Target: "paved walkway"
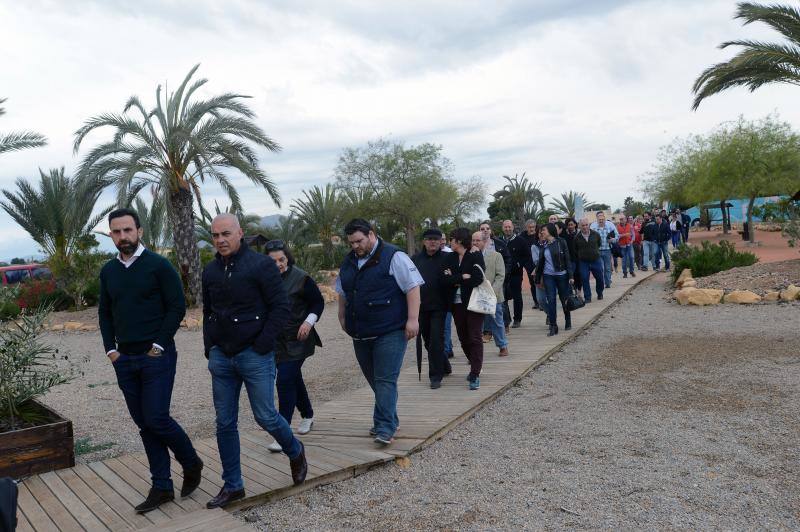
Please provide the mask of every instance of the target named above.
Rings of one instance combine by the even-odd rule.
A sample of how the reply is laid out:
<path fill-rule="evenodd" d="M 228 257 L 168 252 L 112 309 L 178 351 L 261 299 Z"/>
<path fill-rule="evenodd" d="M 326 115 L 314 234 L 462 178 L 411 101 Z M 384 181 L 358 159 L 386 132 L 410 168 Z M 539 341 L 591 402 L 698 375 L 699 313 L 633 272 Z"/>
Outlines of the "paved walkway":
<path fill-rule="evenodd" d="M 400 426 L 394 445 L 380 449 L 367 434 L 372 422 L 373 396 L 368 386 L 358 389 L 343 399 L 328 402 L 315 409 L 314 431 L 301 438 L 305 445 L 309 464 L 308 480 L 302 486 L 292 487 L 288 458 L 270 453 L 266 447 L 272 440 L 265 432 L 243 432 L 241 436 L 242 468 L 248 497 L 227 510 L 242 509 L 357 475 L 373 467 L 408 455 L 432 443 L 544 361 L 555 350 L 591 323 L 599 314 L 652 272 L 641 272 L 636 279 L 616 279 L 613 287 L 606 290 L 604 301 L 594 301 L 573 315 L 573 331 L 547 338 L 543 313 L 526 312 L 522 327 L 512 330 L 510 337 L 510 357 L 498 358 L 493 343 L 486 345 L 480 390 L 469 391 L 464 377 L 468 372 L 466 360 L 462 353 L 453 359 L 453 375 L 446 378 L 440 390 L 430 390 L 427 380 L 427 368 L 423 365 L 423 380 L 419 383 L 415 364 L 407 365 L 401 373 L 399 410 Z M 216 532 L 247 529 L 241 522 L 223 511 L 206 511 L 203 506 L 221 487 L 221 470 L 215 437 L 194 442 L 206 465 L 201 486 L 191 497 L 166 504 L 159 509 L 144 515 L 137 515 L 132 508 L 146 496 L 151 481 L 144 454 L 132 454 L 34 476 L 20 484 L 19 509 L 20 531 L 83 530 L 212 530 Z M 180 471 L 173 462 L 173 475 L 177 486 L 182 482 Z"/>

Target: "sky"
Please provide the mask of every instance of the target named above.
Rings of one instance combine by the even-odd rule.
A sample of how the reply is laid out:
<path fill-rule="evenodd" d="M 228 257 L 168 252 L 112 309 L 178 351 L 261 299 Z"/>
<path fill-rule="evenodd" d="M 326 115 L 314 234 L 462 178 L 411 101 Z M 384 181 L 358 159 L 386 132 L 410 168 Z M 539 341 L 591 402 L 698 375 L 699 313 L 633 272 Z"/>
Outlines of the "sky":
<path fill-rule="evenodd" d="M 0 0 L 0 97 L 6 97 L 6 115 L 0 118 L 0 134 L 24 128 L 42 133 L 50 139 L 47 147 L 0 156 L 0 189 L 14 191 L 16 178 L 38 179 L 38 170 L 64 166 L 71 174 L 88 147 L 111 136 L 102 130 L 92 133 L 81 152 L 73 154 L 74 131 L 89 117 L 105 112 L 120 112 L 130 95 L 138 95 L 148 108 L 154 105 L 156 86 L 177 87 L 191 67 L 200 62 L 199 76 L 209 78 L 201 97 L 230 91 L 251 96 L 247 102 L 257 114 L 256 122 L 284 148 L 279 154 L 261 152 L 261 165 L 278 186 L 283 200 L 280 208 L 241 175 L 234 178 L 246 211 L 262 215 L 284 213 L 305 188 L 330 182 L 342 148 L 360 146 L 382 137 L 414 145 L 425 142 L 439 144 L 454 166 L 456 179 L 481 176 L 491 192 L 503 187 L 503 175 L 525 174 L 552 197 L 569 190 L 584 191 L 591 200 L 619 207 L 626 196 L 642 197 L 640 180 L 653 167 L 659 148 L 677 137 L 703 132 L 740 115 L 754 119 L 775 111 L 792 124 L 800 122 L 799 89 L 788 86 L 765 87 L 753 94 L 739 88 L 706 100 L 697 112 L 690 111 L 692 82 L 705 67 L 728 59 L 734 51 L 717 49 L 720 42 L 738 38 L 775 39 L 770 30 L 733 21 L 734 0 L 540 0 L 342 1 L 312 0 L 69 0 Z M 5 212 L 0 211 L 0 259 L 36 254 L 38 247 Z M 203 199 L 227 205 L 221 190 L 210 185 Z M 112 203 L 113 191 L 107 192 L 97 207 Z"/>

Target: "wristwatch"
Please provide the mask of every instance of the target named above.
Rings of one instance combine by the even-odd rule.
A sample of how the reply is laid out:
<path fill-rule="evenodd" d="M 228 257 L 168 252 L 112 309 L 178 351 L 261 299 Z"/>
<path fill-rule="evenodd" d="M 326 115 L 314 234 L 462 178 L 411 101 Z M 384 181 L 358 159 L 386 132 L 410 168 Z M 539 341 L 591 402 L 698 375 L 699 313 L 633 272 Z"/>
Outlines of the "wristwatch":
<path fill-rule="evenodd" d="M 162 349 L 155 346 L 152 346 L 150 350 L 146 353 L 150 356 L 154 356 L 155 357 L 159 356 L 163 353 Z"/>

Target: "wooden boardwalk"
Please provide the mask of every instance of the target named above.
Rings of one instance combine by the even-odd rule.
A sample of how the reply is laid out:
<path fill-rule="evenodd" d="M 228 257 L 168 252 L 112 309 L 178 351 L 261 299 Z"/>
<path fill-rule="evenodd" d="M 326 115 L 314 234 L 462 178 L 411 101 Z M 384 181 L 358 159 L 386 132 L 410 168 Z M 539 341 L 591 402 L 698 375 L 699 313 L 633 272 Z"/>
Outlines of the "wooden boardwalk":
<path fill-rule="evenodd" d="M 637 283 L 653 273 L 643 272 L 634 279 L 615 278 L 613 287 L 606 290 L 604 300 L 593 302 L 573 315 L 573 330 L 547 338 L 543 314 L 526 311 L 521 327 L 512 331 L 509 338 L 510 357 L 499 358 L 493 343 L 485 344 L 485 358 L 479 391 L 469 391 L 464 377 L 468 372 L 466 360 L 462 353 L 453 359 L 453 373 L 438 390 L 430 390 L 427 379 L 427 368 L 424 364 L 422 382 L 418 381 L 416 364 L 407 364 L 401 373 L 398 411 L 401 425 L 394 444 L 387 448 L 379 448 L 368 435 L 372 422 L 373 396 L 367 385 L 351 393 L 345 398 L 328 402 L 315 409 L 314 430 L 301 438 L 306 447 L 309 469 L 308 480 L 301 486 L 292 486 L 288 460 L 283 454 L 271 454 L 266 447 L 272 440 L 265 432 L 241 432 L 242 469 L 247 498 L 227 510 L 243 509 L 357 475 L 373 467 L 413 453 L 432 443 L 547 359 L 552 352 L 580 332 Z M 30 477 L 19 486 L 19 531 L 139 530 L 143 529 L 201 531 L 245 530 L 249 528 L 226 512 L 205 510 L 205 503 L 219 491 L 221 467 L 215 437 L 194 442 L 206 465 L 202 484 L 191 497 L 174 501 L 144 515 L 135 514 L 132 507 L 143 500 L 149 488 L 150 476 L 144 454 L 132 454 Z M 178 487 L 182 481 L 180 467 L 173 462 L 173 477 Z"/>

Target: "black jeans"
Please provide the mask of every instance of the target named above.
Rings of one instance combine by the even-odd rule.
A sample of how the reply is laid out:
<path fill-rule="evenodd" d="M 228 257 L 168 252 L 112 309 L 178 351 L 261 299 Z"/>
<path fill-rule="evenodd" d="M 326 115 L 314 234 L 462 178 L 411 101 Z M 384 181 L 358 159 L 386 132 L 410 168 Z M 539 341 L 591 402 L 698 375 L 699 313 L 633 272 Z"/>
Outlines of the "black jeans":
<path fill-rule="evenodd" d="M 314 417 L 314 413 L 304 381 L 302 373 L 302 366 L 306 359 L 299 360 L 293 360 L 277 363 L 277 369 L 276 386 L 278 394 L 279 412 L 286 420 L 290 425 L 296 407 L 302 418 L 309 419 Z"/>
<path fill-rule="evenodd" d="M 184 469 L 194 467 L 199 463 L 199 458 L 188 436 L 178 423 L 171 417 L 169 411 L 176 369 L 177 354 L 174 344 L 165 347 L 163 353 L 156 358 L 145 354 L 135 354 L 121 353 L 113 365 L 117 377 L 118 385 L 123 394 L 130 414 L 134 422 L 140 430 L 140 434 L 148 460 L 154 489 L 169 490 L 173 489 L 170 471 L 170 449 Z"/>
<path fill-rule="evenodd" d="M 429 370 L 429 377 L 431 382 L 436 382 L 441 381 L 445 374 L 451 372 L 451 365 L 444 351 L 444 333 L 446 310 L 441 310 L 437 311 L 420 311 L 419 316 L 420 333 L 422 336 L 426 350 L 428 354 Z"/>
<path fill-rule="evenodd" d="M 509 274 L 508 284 L 507 282 L 508 296 L 509 300 L 513 300 L 513 322 L 520 322 L 522 318 L 523 308 L 523 299 L 521 290 L 522 288 L 522 270 L 518 273 L 513 273 Z M 508 307 L 508 301 L 504 304 Z"/>
<path fill-rule="evenodd" d="M 534 277 L 535 270 L 533 271 L 528 271 L 526 268 L 526 274 L 528 277 L 532 298 L 536 306 L 540 304 L 537 299 Z"/>

